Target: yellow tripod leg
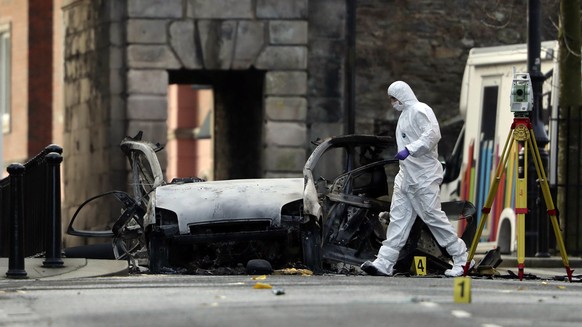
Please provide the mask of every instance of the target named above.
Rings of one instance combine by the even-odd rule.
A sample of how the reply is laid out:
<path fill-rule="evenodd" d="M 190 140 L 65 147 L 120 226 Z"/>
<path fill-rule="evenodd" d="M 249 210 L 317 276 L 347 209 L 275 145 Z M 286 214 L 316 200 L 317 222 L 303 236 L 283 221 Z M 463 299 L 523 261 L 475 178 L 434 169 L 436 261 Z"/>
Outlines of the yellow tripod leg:
<path fill-rule="evenodd" d="M 464 267 L 464 276 L 467 276 L 470 264 L 475 254 L 478 243 L 491 209 L 501 178 L 503 172 L 505 168 L 509 154 L 513 145 L 513 133 L 510 133 L 506 140 L 499 164 L 496 168 L 496 174 L 489 191 L 486 201 L 482 210 L 482 215 L 470 248 L 467 262 Z"/>
<path fill-rule="evenodd" d="M 515 210 L 517 222 L 517 250 L 518 272 L 519 279 L 522 280 L 524 272 L 525 252 L 525 215 L 527 212 L 527 166 L 528 148 L 526 143 L 524 147 L 523 173 L 522 177 L 518 176 L 516 183 L 516 201 Z"/>
<path fill-rule="evenodd" d="M 557 217 L 557 213 L 551 195 L 547 179 L 539 151 L 534 135 L 533 130 L 530 129 L 530 137 L 529 141 L 530 145 L 534 150 L 534 161 L 537 174 L 544 198 L 547 211 L 549 217 L 554 231 L 562 259 L 563 264 L 566 270 L 569 281 L 572 282 L 572 271 L 570 266 L 563 239 L 561 234 Z"/>

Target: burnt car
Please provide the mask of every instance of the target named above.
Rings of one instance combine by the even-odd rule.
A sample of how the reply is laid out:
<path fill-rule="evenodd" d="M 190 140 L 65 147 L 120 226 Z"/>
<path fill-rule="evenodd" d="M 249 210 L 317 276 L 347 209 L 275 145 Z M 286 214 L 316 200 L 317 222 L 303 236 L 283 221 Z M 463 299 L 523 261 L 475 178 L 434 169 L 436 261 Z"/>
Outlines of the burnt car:
<path fill-rule="evenodd" d="M 397 149 L 391 137 L 367 135 L 345 135 L 314 142 L 315 147 L 305 164 L 302 178 L 271 178 L 206 181 L 196 177 L 178 178 L 166 183 L 156 152 L 162 150 L 163 146 L 142 140 L 141 132 L 135 137 L 127 137 L 119 144 L 131 164 L 132 188 L 130 192 L 114 191 L 91 198 L 81 205 L 70 221 L 67 234 L 88 237 L 112 236 L 116 258 L 127 258 L 137 266 L 141 259 L 154 274 L 186 267 L 209 269 L 221 266 L 234 267 L 243 265 L 250 259 L 266 259 L 276 268 L 299 264 L 316 272 L 334 270 L 339 264 L 358 266 L 365 260 L 373 259 L 385 237 L 394 178 L 398 170 L 398 160 L 392 158 Z M 397 271 L 408 271 L 415 255 L 426 256 L 429 271 L 439 273 L 450 267 L 450 257 L 438 245 L 423 222 L 418 218 L 395 267 Z M 112 196 L 121 206 L 121 215 L 112 221 L 110 230 L 102 231 L 83 230 L 75 227 L 84 207 L 103 196 Z M 476 228 L 472 216 L 476 210 L 470 202 L 443 203 L 443 209 L 451 220 L 460 221 L 466 227 L 462 238 L 469 246 Z"/>

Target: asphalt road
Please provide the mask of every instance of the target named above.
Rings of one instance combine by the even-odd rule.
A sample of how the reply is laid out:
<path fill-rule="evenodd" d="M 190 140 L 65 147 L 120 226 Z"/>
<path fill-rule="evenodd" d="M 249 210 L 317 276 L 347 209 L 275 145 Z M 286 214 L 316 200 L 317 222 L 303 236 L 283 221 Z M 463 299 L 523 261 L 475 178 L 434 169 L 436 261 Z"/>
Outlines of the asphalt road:
<path fill-rule="evenodd" d="M 225 276 L 153 275 L 143 274 L 124 277 L 90 278 L 67 280 L 0 280 L 0 326 L 278 326 L 432 326 L 480 326 L 484 327 L 507 326 L 558 326 L 565 327 L 582 325 L 582 284 L 551 280 L 471 279 L 471 303 L 456 303 L 453 294 L 455 279 L 436 277 L 380 277 L 335 275 L 313 276 L 268 276 L 262 281 L 247 275 Z M 257 283 L 269 284 L 274 289 L 254 289 Z"/>

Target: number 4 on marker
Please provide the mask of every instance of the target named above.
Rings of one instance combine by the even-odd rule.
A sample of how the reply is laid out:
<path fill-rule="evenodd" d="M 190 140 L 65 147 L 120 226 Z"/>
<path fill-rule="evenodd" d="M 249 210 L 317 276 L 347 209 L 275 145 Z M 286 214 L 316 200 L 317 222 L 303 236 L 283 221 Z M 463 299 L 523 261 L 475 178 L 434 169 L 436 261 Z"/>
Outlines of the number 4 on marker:
<path fill-rule="evenodd" d="M 416 275 L 426 275 L 426 257 L 422 256 L 415 256 L 414 259 L 414 271 Z"/>

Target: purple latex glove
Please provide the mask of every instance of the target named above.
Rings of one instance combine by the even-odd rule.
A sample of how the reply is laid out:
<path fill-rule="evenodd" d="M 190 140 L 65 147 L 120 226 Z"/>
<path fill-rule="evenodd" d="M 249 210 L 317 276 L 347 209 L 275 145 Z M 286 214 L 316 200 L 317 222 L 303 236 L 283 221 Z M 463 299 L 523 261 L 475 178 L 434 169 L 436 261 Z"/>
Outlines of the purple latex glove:
<path fill-rule="evenodd" d="M 404 148 L 404 149 L 400 151 L 396 154 L 395 158 L 399 160 L 403 160 L 407 158 L 409 155 L 410 154 L 408 149 L 406 148 Z"/>

